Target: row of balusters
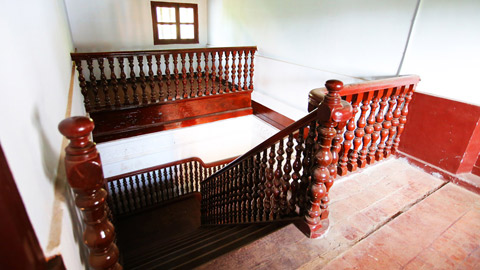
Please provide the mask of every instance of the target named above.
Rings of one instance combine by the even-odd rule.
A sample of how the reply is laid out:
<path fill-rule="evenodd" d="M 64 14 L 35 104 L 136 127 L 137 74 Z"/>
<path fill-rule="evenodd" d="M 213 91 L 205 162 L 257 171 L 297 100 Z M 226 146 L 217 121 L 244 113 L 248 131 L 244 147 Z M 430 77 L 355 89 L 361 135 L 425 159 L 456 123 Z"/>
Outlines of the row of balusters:
<path fill-rule="evenodd" d="M 200 191 L 200 182 L 217 171 L 225 166 L 225 164 L 209 167 L 203 167 L 199 161 L 194 160 L 182 163 L 164 167 L 159 167 L 139 173 L 133 173 L 127 176 L 115 177 L 110 178 L 107 185 L 110 197 L 109 206 L 115 217 L 133 213 L 141 209 L 159 204 L 177 197 Z"/>
<path fill-rule="evenodd" d="M 276 143 L 248 157 L 240 163 L 217 176 L 202 182 L 202 224 L 224 224 L 258 222 L 272 220 L 292 216 L 303 215 L 307 205 L 306 193 L 309 183 L 313 156 L 319 147 L 317 139 L 317 122 L 312 122 L 295 132 L 287 135 Z M 336 134 L 330 151 L 336 152 L 337 174 L 342 175 L 388 157 L 397 150 L 408 112 L 408 105 L 412 97 L 414 85 L 408 85 L 403 87 L 386 89 L 351 95 L 343 98 L 352 103 L 353 111 L 353 117 L 349 120 L 336 126 Z M 323 211 L 327 211 L 328 205 L 322 205 Z"/>
<path fill-rule="evenodd" d="M 243 91 L 253 90 L 254 62 L 254 55 L 256 50 L 253 46 L 252 49 L 236 50 L 202 51 L 200 48 L 197 52 L 160 53 L 146 53 L 142 55 L 97 57 L 85 55 L 73 57 L 79 74 L 79 82 L 85 105 L 87 111 L 109 110 L 136 105 L 151 104 L 175 100 Z"/>

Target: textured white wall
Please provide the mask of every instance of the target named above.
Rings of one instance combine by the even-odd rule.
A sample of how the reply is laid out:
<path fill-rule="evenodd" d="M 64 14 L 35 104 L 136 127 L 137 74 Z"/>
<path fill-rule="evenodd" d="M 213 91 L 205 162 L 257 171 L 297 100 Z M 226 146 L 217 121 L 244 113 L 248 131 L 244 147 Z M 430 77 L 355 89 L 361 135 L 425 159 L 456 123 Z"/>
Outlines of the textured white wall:
<path fill-rule="evenodd" d="M 73 236 L 71 222 L 67 207 L 60 194 L 56 194 L 54 189 L 62 143 L 62 137 L 57 128 L 58 123 L 64 118 L 67 104 L 72 65 L 69 54 L 73 49 L 64 2 L 60 0 L 30 0 L 26 1 L 3 1 L 0 11 L 0 34 L 2 38 L 0 45 L 2 64 L 0 70 L 2 77 L 2 96 L 0 106 L 3 117 L 0 118 L 0 140 L 27 212 L 41 246 L 46 256 L 61 253 L 68 269 L 83 269 L 78 254 L 78 241 Z M 75 111 L 81 114 L 82 110 L 77 106 Z"/>
<path fill-rule="evenodd" d="M 418 90 L 430 94 L 480 106 L 480 87 L 477 81 L 480 75 L 480 0 L 459 0 L 455 1 L 441 0 L 422 0 L 419 9 L 414 25 L 409 45 L 405 56 L 405 60 L 401 70 L 401 74 L 419 74 L 422 79 L 418 86 Z"/>
<path fill-rule="evenodd" d="M 199 44 L 153 45 L 153 33 L 150 0 L 84 0 L 80 1 L 76 0 L 65 0 L 74 44 L 75 48 L 80 52 L 151 49 L 205 47 L 207 40 L 207 8 L 206 4 L 207 0 L 191 0 L 187 2 L 198 4 L 199 22 Z M 180 0 L 169 0 L 166 2 L 185 2 Z"/>

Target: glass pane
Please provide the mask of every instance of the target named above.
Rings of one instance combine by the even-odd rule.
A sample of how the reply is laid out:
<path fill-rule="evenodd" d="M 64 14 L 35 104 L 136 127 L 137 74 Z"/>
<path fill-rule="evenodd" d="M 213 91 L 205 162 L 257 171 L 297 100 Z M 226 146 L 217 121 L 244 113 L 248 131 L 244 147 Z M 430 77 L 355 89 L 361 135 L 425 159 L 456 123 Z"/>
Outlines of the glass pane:
<path fill-rule="evenodd" d="M 180 25 L 180 33 L 181 39 L 194 39 L 194 25 Z"/>
<path fill-rule="evenodd" d="M 194 9 L 192 8 L 180 8 L 180 22 L 183 23 L 194 23 Z"/>
<path fill-rule="evenodd" d="M 176 39 L 176 26 L 174 25 L 160 25 L 159 23 L 158 28 L 158 33 L 159 39 Z"/>
<path fill-rule="evenodd" d="M 156 7 L 157 21 L 158 22 L 175 22 L 175 8 L 171 7 Z"/>

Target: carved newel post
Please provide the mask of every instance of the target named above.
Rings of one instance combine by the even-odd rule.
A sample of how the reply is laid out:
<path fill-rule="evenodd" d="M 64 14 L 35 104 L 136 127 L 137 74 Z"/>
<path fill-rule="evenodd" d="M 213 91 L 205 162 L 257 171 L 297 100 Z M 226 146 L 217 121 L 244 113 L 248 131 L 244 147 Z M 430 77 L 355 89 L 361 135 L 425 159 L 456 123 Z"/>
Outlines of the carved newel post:
<path fill-rule="evenodd" d="M 317 119 L 318 123 L 317 130 L 317 139 L 314 148 L 315 153 L 311 170 L 310 184 L 307 190 L 307 209 L 301 229 L 311 238 L 318 238 L 325 232 L 329 225 L 328 216 L 328 204 L 329 200 L 328 193 L 336 176 L 338 157 L 340 143 L 339 139 L 346 122 L 352 117 L 352 107 L 348 102 L 342 101 L 339 93 L 343 86 L 342 81 L 330 80 L 325 83 L 328 92 L 323 101 L 319 106 L 317 112 Z"/>
<path fill-rule="evenodd" d="M 95 144 L 89 140 L 89 136 L 94 127 L 94 123 L 90 118 L 84 117 L 73 117 L 63 120 L 59 125 L 60 132 L 70 140 L 70 144 L 65 148 L 66 154 L 65 161 L 66 173 L 68 181 L 76 196 L 75 201 L 76 206 L 83 212 L 83 219 L 86 225 L 83 236 L 85 245 L 90 249 L 89 264 L 93 269 L 106 269 L 119 270 L 123 267 L 118 263 L 119 253 L 118 249 L 114 242 L 115 234 L 114 227 L 107 218 L 106 207 L 107 192 L 104 188 L 105 182 L 103 175 L 101 162 L 99 154 L 96 149 Z"/>

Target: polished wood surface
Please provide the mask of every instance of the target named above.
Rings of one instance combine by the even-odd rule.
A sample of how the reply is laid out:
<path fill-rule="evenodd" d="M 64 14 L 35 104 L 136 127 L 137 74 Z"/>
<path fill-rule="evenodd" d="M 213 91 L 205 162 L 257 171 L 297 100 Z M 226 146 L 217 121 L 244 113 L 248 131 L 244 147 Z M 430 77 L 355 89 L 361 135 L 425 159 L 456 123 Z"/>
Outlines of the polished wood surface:
<path fill-rule="evenodd" d="M 111 200 L 110 204 L 113 215 L 117 218 L 124 216 L 137 214 L 170 202 L 174 199 L 190 194 L 199 192 L 201 182 L 209 176 L 217 171 L 233 160 L 235 158 L 231 158 L 207 164 L 205 164 L 199 157 L 194 157 L 152 167 L 123 174 L 112 177 L 106 179 L 109 193 L 111 196 Z"/>
<path fill-rule="evenodd" d="M 337 174 L 343 175 L 388 157 L 397 151 L 408 113 L 408 106 L 419 79 L 416 75 L 342 87 L 341 81 L 327 81 L 326 88 L 311 91 L 309 108 L 313 110 L 306 116 L 287 127 L 237 159 L 202 182 L 202 224 L 236 224 L 280 220 L 294 216 L 304 216 L 305 220 L 297 225 L 310 237 L 317 238 L 328 228 L 328 192 Z"/>
<path fill-rule="evenodd" d="M 78 79 L 81 87 L 87 112 L 110 110 L 115 110 L 133 105 L 161 104 L 166 101 L 244 91 L 253 90 L 253 64 L 256 47 L 228 47 L 143 51 L 102 52 L 92 53 L 72 53 L 71 58 L 75 61 L 79 75 Z M 119 82 L 116 78 L 120 78 L 120 84 L 123 91 L 118 91 Z M 109 62 L 108 70 L 104 63 Z M 244 55 L 244 57 L 235 57 L 238 55 Z M 88 73 L 87 77 L 84 73 Z"/>
<path fill-rule="evenodd" d="M 257 102 L 252 100 L 251 102 L 253 111 L 253 114 L 261 119 L 279 129 L 284 129 L 295 121 L 269 108 Z"/>
<path fill-rule="evenodd" d="M 318 135 L 315 142 L 315 151 L 311 168 L 311 180 L 307 192 L 308 200 L 304 216 L 305 226 L 300 226 L 310 238 L 317 238 L 321 236 L 328 227 L 328 220 L 329 212 L 328 208 L 329 198 L 328 193 L 333 184 L 337 174 L 337 163 L 339 159 L 338 154 L 342 140 L 343 131 L 345 124 L 352 116 L 352 108 L 350 103 L 341 100 L 340 92 L 343 88 L 343 83 L 336 80 L 328 80 L 326 86 L 328 92 L 323 101 L 317 109 L 318 120 L 317 133 Z"/>
<path fill-rule="evenodd" d="M 252 114 L 252 110 L 250 101 L 251 91 L 243 91 L 220 95 L 199 97 L 195 98 L 164 102 L 163 104 L 153 104 L 145 107 L 133 108 L 111 111 L 90 112 L 90 117 L 94 120 L 97 127 L 93 132 L 94 140 L 100 142 L 159 131 L 185 127 L 193 125 L 207 123 L 219 120 Z"/>
<path fill-rule="evenodd" d="M 94 128 L 94 123 L 90 118 L 84 117 L 71 117 L 62 121 L 59 125 L 59 131 L 71 141 L 66 148 L 65 164 L 67 179 L 70 186 L 75 194 L 75 204 L 83 213 L 83 219 L 85 227 L 83 238 L 85 245 L 89 248 L 90 252 L 88 264 L 94 269 L 107 269 L 118 270 L 123 268 L 118 262 L 119 256 L 118 249 L 114 242 L 115 240 L 115 232 L 114 227 L 107 217 L 107 207 L 106 203 L 108 194 L 104 187 L 106 183 L 103 177 L 102 167 L 100 157 L 97 151 L 94 143 L 89 140 L 90 134 Z"/>
<path fill-rule="evenodd" d="M 0 190 L 0 214 L 3 218 L 0 228 L 0 239 L 2 239 L 2 243 L 0 246 L 0 269 L 36 269 L 40 270 L 47 269 L 45 258 L 25 208 L 2 148 L 0 144 L 0 182 L 2 186 Z"/>

